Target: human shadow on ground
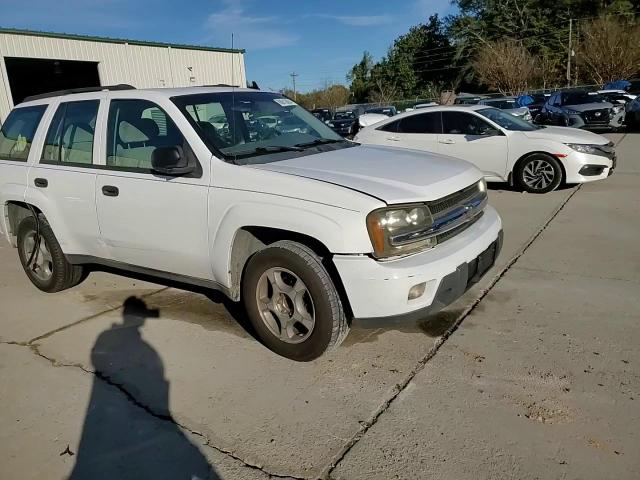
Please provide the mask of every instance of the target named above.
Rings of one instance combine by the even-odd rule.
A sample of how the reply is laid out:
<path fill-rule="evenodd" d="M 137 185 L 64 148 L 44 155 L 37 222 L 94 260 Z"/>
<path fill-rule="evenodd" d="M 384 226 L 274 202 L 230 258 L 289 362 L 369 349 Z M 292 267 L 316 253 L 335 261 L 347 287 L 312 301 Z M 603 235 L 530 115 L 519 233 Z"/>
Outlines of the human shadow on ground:
<path fill-rule="evenodd" d="M 173 420 L 169 407 L 169 383 L 164 376 L 164 366 L 160 356 L 151 345 L 142 338 L 140 329 L 148 318 L 158 318 L 159 310 L 148 309 L 144 301 L 135 297 L 129 297 L 124 303 L 122 323 L 115 323 L 99 335 L 92 349 L 91 356 L 95 377 L 74 468 L 68 480 L 136 479 L 215 480 L 219 478 L 201 451 L 187 436 Z"/>

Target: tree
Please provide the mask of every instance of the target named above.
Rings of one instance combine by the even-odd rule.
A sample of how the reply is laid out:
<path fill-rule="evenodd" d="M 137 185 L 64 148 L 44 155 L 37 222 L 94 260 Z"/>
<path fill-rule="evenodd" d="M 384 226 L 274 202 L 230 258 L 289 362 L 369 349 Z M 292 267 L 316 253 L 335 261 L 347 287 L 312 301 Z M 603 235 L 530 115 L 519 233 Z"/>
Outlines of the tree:
<path fill-rule="evenodd" d="M 381 79 L 377 79 L 376 82 L 375 88 L 370 95 L 369 100 L 374 103 L 383 104 L 388 104 L 395 100 L 397 96 L 397 90 L 393 84 L 385 84 Z"/>
<path fill-rule="evenodd" d="M 611 81 L 632 78 L 640 72 L 640 26 L 631 24 L 627 21 L 604 16 L 593 21 L 584 27 L 578 53 L 580 61 L 592 81 L 598 84 L 602 84 Z"/>
<path fill-rule="evenodd" d="M 519 42 L 511 39 L 487 42 L 485 47 L 477 56 L 473 63 L 473 67 L 480 80 L 489 87 L 498 89 L 502 94 L 518 94 L 528 90 L 534 76 L 535 69 L 533 56 Z"/>
<path fill-rule="evenodd" d="M 365 102 L 367 100 L 371 86 L 371 73 L 374 63 L 373 58 L 369 52 L 365 51 L 361 60 L 358 64 L 354 65 L 347 75 L 347 78 L 350 82 L 350 90 L 353 101 L 357 103 Z"/>
<path fill-rule="evenodd" d="M 343 85 L 335 84 L 327 87 L 322 91 L 320 92 L 319 99 L 321 106 L 334 111 L 337 107 L 345 105 L 349 99 L 349 89 Z"/>

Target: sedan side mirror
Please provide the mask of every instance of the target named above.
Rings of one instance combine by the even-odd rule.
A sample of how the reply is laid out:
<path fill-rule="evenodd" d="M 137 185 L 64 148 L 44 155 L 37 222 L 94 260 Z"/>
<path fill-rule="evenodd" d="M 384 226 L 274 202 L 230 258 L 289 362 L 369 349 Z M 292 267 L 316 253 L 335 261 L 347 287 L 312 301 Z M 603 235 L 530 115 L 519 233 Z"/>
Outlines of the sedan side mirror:
<path fill-rule="evenodd" d="M 152 170 L 157 173 L 170 176 L 177 176 L 189 174 L 195 171 L 195 166 L 184 153 L 182 147 L 178 146 L 171 147 L 158 147 L 153 151 L 151 161 Z"/>

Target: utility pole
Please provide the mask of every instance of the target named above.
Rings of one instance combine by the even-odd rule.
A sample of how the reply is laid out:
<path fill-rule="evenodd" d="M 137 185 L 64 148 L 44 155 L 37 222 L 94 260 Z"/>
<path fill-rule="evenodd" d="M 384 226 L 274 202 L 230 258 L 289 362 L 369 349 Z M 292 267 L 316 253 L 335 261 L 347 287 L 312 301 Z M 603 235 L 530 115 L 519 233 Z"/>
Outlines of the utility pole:
<path fill-rule="evenodd" d="M 293 83 L 293 87 L 294 101 L 297 101 L 296 81 L 296 77 L 299 75 L 293 71 L 290 75 L 292 78 Z"/>
<path fill-rule="evenodd" d="M 567 87 L 571 87 L 571 59 L 573 51 L 572 50 L 572 26 L 573 20 L 571 17 L 569 20 L 569 38 L 568 45 L 567 68 L 566 75 L 567 83 Z"/>

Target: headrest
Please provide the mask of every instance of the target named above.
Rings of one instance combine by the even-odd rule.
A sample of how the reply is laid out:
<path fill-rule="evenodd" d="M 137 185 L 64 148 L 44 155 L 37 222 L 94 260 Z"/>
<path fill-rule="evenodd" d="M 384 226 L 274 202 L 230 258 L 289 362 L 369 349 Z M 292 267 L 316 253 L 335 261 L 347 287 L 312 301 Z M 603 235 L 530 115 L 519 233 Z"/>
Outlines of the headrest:
<path fill-rule="evenodd" d="M 151 139 L 157 137 L 159 134 L 159 128 L 157 123 L 152 119 L 146 118 L 142 118 L 136 122 L 137 128 L 143 132 L 147 137 Z"/>
<path fill-rule="evenodd" d="M 147 142 L 150 138 L 138 128 L 132 124 L 126 121 L 122 121 L 119 125 L 119 131 L 118 131 L 120 139 L 123 143 Z"/>

